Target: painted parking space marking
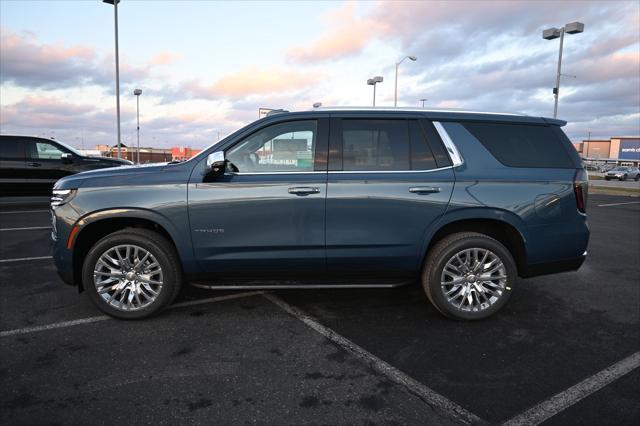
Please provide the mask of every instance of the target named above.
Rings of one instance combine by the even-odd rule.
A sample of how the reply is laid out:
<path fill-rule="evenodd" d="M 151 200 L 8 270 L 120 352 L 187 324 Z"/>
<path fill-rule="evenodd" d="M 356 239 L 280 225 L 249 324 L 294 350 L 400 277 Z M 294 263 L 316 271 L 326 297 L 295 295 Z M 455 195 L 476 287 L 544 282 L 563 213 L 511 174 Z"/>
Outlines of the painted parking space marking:
<path fill-rule="evenodd" d="M 34 230 L 38 230 L 51 229 L 51 226 L 42 226 L 40 227 L 28 227 L 8 228 L 0 228 L 0 232 L 5 231 L 15 231 Z"/>
<path fill-rule="evenodd" d="M 87 324 L 113 319 L 112 317 L 105 315 L 91 317 L 54 323 L 38 326 L 27 327 L 23 328 L 3 331 L 0 332 L 0 338 L 10 336 L 27 334 L 37 332 L 50 330 L 70 327 L 78 325 Z M 203 299 L 179 303 L 170 306 L 166 309 L 172 309 L 225 301 L 259 295 L 263 292 L 242 292 L 244 293 L 239 293 Z"/>
<path fill-rule="evenodd" d="M 13 214 L 32 213 L 40 213 L 49 212 L 49 210 L 25 210 L 23 211 L 4 211 L 0 212 L 0 214 Z"/>
<path fill-rule="evenodd" d="M 596 392 L 610 383 L 632 371 L 640 366 L 640 352 L 636 352 L 628 357 L 616 363 L 575 385 L 520 414 L 504 423 L 504 425 L 536 425 L 541 423 L 571 406 L 588 396 Z"/>
<path fill-rule="evenodd" d="M 21 261 L 41 260 L 48 259 L 52 259 L 52 256 L 42 256 L 38 257 L 28 257 L 24 258 L 6 259 L 0 259 L 0 263 L 20 262 Z"/>
<path fill-rule="evenodd" d="M 616 206 L 634 204 L 640 204 L 640 201 L 632 201 L 634 202 L 629 202 L 615 203 L 601 204 L 597 206 L 599 207 L 603 207 Z"/>
<path fill-rule="evenodd" d="M 356 357 L 364 361 L 375 370 L 394 382 L 403 386 L 411 393 L 420 398 L 437 411 L 464 424 L 477 424 L 486 422 L 474 414 L 397 369 L 331 329 L 319 323 L 316 319 L 274 295 L 266 293 L 264 297 L 326 338 L 332 341 Z"/>

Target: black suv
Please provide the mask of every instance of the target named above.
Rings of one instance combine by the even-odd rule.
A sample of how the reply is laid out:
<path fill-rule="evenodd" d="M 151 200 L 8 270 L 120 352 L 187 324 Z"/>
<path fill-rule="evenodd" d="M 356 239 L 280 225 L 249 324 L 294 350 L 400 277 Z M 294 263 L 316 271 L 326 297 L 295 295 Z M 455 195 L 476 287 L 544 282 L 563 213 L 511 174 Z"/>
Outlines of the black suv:
<path fill-rule="evenodd" d="M 0 135 L 0 181 L 2 188 L 0 195 L 49 195 L 54 184 L 57 180 L 68 175 L 90 170 L 119 166 L 132 163 L 127 160 L 111 158 L 90 157 L 82 155 L 73 148 L 57 141 L 36 137 Z"/>

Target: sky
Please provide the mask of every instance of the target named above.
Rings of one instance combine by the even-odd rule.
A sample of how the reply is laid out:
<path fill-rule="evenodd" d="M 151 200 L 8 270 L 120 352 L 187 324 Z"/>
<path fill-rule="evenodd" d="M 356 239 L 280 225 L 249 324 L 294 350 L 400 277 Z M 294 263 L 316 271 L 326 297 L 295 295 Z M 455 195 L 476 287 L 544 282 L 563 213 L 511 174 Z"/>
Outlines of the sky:
<path fill-rule="evenodd" d="M 426 97 L 425 107 L 523 113 L 535 116 L 552 116 L 559 40 L 542 40 L 542 30 L 576 21 L 585 23 L 584 33 L 565 36 L 558 118 L 569 122 L 564 129 L 572 140 L 593 139 L 640 135 L 640 1 L 317 1 L 293 2 L 122 0 L 118 7 L 122 143 L 136 143 L 136 100 L 132 90 L 142 88 L 140 103 L 141 146 L 203 148 L 258 118 L 258 108 L 309 110 L 316 101 L 326 106 L 370 106 L 373 93 L 366 79 L 379 75 L 385 78 L 377 87 L 377 106 L 393 106 L 395 63 L 407 55 L 417 55 L 417 61 L 405 60 L 399 67 L 398 106 L 420 107 Z M 117 143 L 113 6 L 94 0 L 66 1 L 22 1 L 0 0 L 0 133 L 48 136 L 80 148 Z"/>

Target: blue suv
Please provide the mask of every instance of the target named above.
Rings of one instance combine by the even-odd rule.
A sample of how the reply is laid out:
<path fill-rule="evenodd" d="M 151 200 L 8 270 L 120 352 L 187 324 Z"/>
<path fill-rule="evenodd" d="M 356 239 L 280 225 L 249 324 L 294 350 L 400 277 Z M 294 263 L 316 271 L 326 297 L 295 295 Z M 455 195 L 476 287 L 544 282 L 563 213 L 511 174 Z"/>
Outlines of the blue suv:
<path fill-rule="evenodd" d="M 55 184 L 51 205 L 55 262 L 62 280 L 85 291 L 98 308 L 115 317 L 129 319 L 147 317 L 173 302 L 184 281 L 212 289 L 245 289 L 393 287 L 420 281 L 430 302 L 448 318 L 475 320 L 490 316 L 505 306 L 519 278 L 578 269 L 585 259 L 589 233 L 586 220 L 587 176 L 576 151 L 561 129 L 564 121 L 513 114 L 407 109 L 325 108 L 303 112 L 278 112 L 246 126 L 186 162 L 96 170 L 65 177 Z"/>

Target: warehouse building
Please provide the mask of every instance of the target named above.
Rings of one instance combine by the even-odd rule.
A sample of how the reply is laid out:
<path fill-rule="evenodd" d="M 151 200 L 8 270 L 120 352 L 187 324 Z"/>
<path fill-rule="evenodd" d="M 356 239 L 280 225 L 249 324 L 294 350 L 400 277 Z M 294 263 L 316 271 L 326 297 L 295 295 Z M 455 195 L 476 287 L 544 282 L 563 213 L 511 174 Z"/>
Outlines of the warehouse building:
<path fill-rule="evenodd" d="M 574 146 L 586 163 L 603 163 L 640 166 L 640 137 L 636 136 L 634 137 L 613 137 L 607 140 L 584 140 L 579 143 L 574 143 Z"/>

